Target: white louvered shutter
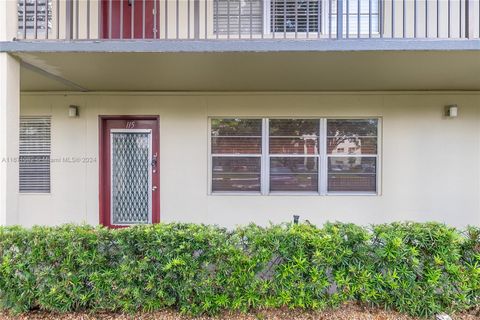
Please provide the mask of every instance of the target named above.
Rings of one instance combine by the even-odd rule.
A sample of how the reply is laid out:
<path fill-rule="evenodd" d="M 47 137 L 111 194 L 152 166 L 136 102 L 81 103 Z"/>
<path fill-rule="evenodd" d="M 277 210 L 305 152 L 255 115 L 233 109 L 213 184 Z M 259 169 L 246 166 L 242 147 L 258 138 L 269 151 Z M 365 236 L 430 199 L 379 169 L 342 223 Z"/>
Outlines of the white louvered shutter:
<path fill-rule="evenodd" d="M 261 34 L 263 31 L 263 0 L 214 0 L 214 33 L 221 35 L 236 35 Z"/>
<path fill-rule="evenodd" d="M 35 28 L 35 21 L 36 19 L 37 32 L 42 33 L 45 33 L 46 28 L 51 29 L 52 27 L 52 0 L 18 0 L 17 4 L 19 9 L 17 10 L 18 16 L 18 33 L 24 33 L 24 23 L 25 25 L 26 33 L 34 32 Z"/>
<path fill-rule="evenodd" d="M 271 17 L 271 32 L 320 32 L 321 18 L 322 0 L 271 0 L 271 6 L 270 11 Z"/>
<path fill-rule="evenodd" d="M 20 157 L 19 162 L 19 191 L 22 193 L 50 193 L 50 166 L 51 144 L 51 118 L 48 116 L 22 116 L 20 119 L 20 145 L 19 153 Z"/>

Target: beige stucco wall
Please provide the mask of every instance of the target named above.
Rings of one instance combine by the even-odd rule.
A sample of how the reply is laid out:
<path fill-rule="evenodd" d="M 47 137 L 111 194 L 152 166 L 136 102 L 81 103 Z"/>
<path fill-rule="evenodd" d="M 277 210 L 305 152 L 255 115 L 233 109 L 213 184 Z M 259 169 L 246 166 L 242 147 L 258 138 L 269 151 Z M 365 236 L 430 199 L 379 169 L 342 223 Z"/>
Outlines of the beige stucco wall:
<path fill-rule="evenodd" d="M 261 223 L 290 221 L 294 213 L 314 223 L 339 220 L 365 224 L 399 220 L 440 221 L 457 226 L 480 224 L 480 93 L 408 93 L 358 94 L 352 93 L 256 94 L 124 94 L 25 94 L 21 95 L 21 115 L 52 115 L 52 157 L 98 157 L 98 115 L 142 114 L 160 115 L 160 174 L 161 220 L 165 222 L 176 221 L 214 223 L 229 226 L 251 222 Z M 208 196 L 208 139 L 207 116 L 377 116 L 383 118 L 381 192 L 380 196 Z M 60 162 L 52 164 L 52 193 L 47 195 L 20 195 L 18 222 L 23 225 L 56 224 L 68 222 L 97 224 L 99 220 L 98 197 L 98 162 L 89 164 Z M 459 104 L 459 117 L 454 119 L 443 118 L 444 105 Z M 68 107 L 71 103 L 80 106 L 80 118 L 68 118 Z"/>

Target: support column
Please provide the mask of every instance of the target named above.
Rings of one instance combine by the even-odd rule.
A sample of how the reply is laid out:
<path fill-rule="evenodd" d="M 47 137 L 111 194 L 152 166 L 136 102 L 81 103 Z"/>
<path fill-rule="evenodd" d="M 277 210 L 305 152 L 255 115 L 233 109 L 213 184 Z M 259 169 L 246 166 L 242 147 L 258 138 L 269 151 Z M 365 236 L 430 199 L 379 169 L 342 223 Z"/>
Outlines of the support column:
<path fill-rule="evenodd" d="M 19 178 L 18 165 L 19 141 L 19 121 L 20 99 L 20 62 L 9 54 L 4 52 L 0 52 L 0 225 L 12 225 L 18 223 L 18 182 Z M 17 24 L 16 1 L 0 1 L 0 41 L 12 41 L 16 34 L 17 30 Z"/>
<path fill-rule="evenodd" d="M 19 121 L 20 99 L 20 65 L 18 61 L 7 53 L 0 53 L 0 225 L 9 225 L 16 224 L 18 220 L 18 185 L 19 173 L 18 164 L 19 142 Z"/>

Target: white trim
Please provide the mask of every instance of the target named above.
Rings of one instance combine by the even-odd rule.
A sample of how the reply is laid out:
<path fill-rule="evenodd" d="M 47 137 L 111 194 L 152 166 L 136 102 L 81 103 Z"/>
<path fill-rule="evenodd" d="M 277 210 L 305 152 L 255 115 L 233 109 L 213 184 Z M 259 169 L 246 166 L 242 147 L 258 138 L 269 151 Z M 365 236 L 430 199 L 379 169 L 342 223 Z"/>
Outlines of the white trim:
<path fill-rule="evenodd" d="M 273 158 L 314 158 L 319 157 L 319 154 L 267 154 L 268 157 Z"/>
<path fill-rule="evenodd" d="M 371 157 L 377 157 L 377 154 L 328 154 L 327 157 L 330 158 L 354 158 Z M 377 151 L 378 153 L 378 148 Z"/>
<path fill-rule="evenodd" d="M 262 193 L 260 192 L 256 192 L 248 191 L 242 192 L 224 191 L 215 191 L 210 194 L 212 196 L 262 196 Z"/>
<path fill-rule="evenodd" d="M 327 161 L 327 119 L 323 117 L 320 121 L 320 141 L 319 145 L 320 153 L 319 176 L 319 195 L 326 195 L 327 191 L 328 174 L 327 171 L 328 170 Z"/>
<path fill-rule="evenodd" d="M 246 154 L 240 153 L 222 154 L 213 154 L 212 152 L 211 156 L 214 157 L 260 157 L 263 155 L 261 154 Z"/>
<path fill-rule="evenodd" d="M 329 25 L 330 13 L 329 9 L 330 5 L 330 1 L 328 0 L 324 0 L 322 1 L 321 20 L 321 27 L 320 34 L 322 35 L 326 35 L 328 39 L 329 37 L 330 39 Z M 332 30 L 332 32 L 332 38 L 334 35 Z"/>
<path fill-rule="evenodd" d="M 212 158 L 212 153 L 211 138 L 212 140 L 211 133 L 211 117 L 208 117 L 207 141 L 208 145 L 207 152 L 207 159 L 208 167 L 207 174 L 208 178 L 207 191 L 207 195 L 211 195 L 213 193 L 212 186 L 213 172 L 212 174 L 213 169 L 212 167 L 213 163 Z"/>
<path fill-rule="evenodd" d="M 321 195 L 317 192 L 313 191 L 272 191 L 268 194 L 271 196 L 317 196 Z"/>
<path fill-rule="evenodd" d="M 383 146 L 383 118 L 378 116 L 377 121 L 377 152 L 376 173 L 377 182 L 376 189 L 376 193 L 378 196 L 382 195 L 382 172 Z"/>
<path fill-rule="evenodd" d="M 380 195 L 376 192 L 356 192 L 349 191 L 345 192 L 330 192 L 324 195 L 329 197 L 334 196 L 376 196 Z"/>
<path fill-rule="evenodd" d="M 270 187 L 270 158 L 266 156 L 269 154 L 269 138 L 268 140 L 269 132 L 269 118 L 262 118 L 262 150 L 261 173 L 262 171 L 261 180 L 261 191 L 262 195 L 268 195 Z"/>
<path fill-rule="evenodd" d="M 150 133 L 153 131 L 150 129 L 110 129 L 110 132 L 117 133 Z"/>
<path fill-rule="evenodd" d="M 266 36 L 272 34 L 271 29 L 270 31 L 271 19 L 271 5 L 270 1 L 264 1 L 264 5 L 263 20 L 264 20 L 263 33 Z"/>

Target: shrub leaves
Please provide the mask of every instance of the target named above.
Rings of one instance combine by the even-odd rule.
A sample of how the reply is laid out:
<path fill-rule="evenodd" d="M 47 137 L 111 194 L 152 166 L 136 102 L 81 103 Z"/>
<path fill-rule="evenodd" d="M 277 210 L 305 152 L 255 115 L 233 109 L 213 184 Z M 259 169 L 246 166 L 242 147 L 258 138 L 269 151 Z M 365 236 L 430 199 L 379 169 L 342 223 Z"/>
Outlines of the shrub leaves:
<path fill-rule="evenodd" d="M 277 307 L 316 309 L 338 306 L 347 301 L 355 301 L 397 310 L 413 315 L 427 316 L 440 312 L 466 309 L 479 304 L 480 296 L 480 229 L 472 227 L 463 232 L 438 223 L 392 223 L 365 228 L 351 224 L 329 223 L 320 228 L 307 224 L 294 225 L 286 224 L 261 227 L 254 224 L 231 231 L 215 226 L 188 224 L 162 224 L 113 230 L 98 227 L 66 225 L 58 227 L 36 227 L 29 229 L 18 227 L 0 227 L 0 307 L 18 313 L 37 308 L 59 312 L 86 310 L 98 310 L 132 312 L 139 311 L 151 311 L 172 307 L 189 314 L 214 314 L 224 309 L 247 311 L 252 308 Z"/>

